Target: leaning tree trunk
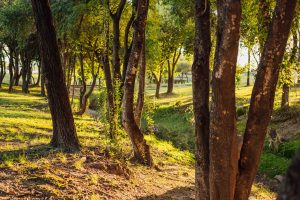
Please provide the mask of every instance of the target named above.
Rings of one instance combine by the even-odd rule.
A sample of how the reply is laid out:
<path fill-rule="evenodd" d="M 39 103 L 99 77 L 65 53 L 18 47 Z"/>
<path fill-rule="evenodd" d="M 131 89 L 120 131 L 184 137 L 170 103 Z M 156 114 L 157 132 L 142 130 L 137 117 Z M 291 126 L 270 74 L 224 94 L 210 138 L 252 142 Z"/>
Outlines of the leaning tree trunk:
<path fill-rule="evenodd" d="M 152 166 L 152 158 L 150 154 L 150 149 L 146 142 L 142 133 L 135 121 L 134 116 L 134 87 L 136 76 L 137 68 L 140 56 L 145 34 L 145 29 L 148 10 L 149 4 L 149 0 L 139 0 L 137 7 L 137 16 L 134 23 L 134 29 L 133 44 L 132 49 L 129 60 L 124 86 L 123 109 L 122 121 L 125 129 L 127 133 L 128 133 L 132 143 L 134 151 L 134 156 L 136 160 L 145 165 Z"/>
<path fill-rule="evenodd" d="M 51 113 L 53 126 L 53 136 L 51 142 L 51 146 L 62 148 L 67 151 L 79 151 L 79 142 L 77 136 L 72 112 L 69 100 L 68 92 L 65 84 L 61 61 L 54 27 L 50 8 L 48 0 L 32 0 L 32 6 L 40 44 L 40 54 L 42 58 L 46 80 L 46 86 L 47 88 L 49 105 Z"/>
<path fill-rule="evenodd" d="M 236 179 L 237 169 L 237 141 L 236 118 L 235 95 L 235 79 L 236 65 L 239 45 L 240 31 L 241 7 L 240 0 L 226 0 L 224 1 L 219 1 L 217 5 L 218 14 L 217 37 L 217 42 L 213 75 L 212 80 L 212 99 L 210 125 L 210 141 L 209 145 L 210 151 L 210 167 L 209 171 L 210 185 L 210 199 L 233 199 L 234 195 L 234 187 Z"/>
<path fill-rule="evenodd" d="M 251 186 L 254 180 L 258 167 L 260 158 L 263 148 L 265 138 L 270 120 L 274 102 L 275 91 L 279 73 L 279 67 L 282 61 L 293 18 L 295 12 L 296 0 L 277 0 L 276 7 L 273 16 L 272 22 L 269 28 L 269 31 L 266 43 L 261 57 L 255 82 L 251 98 L 250 107 L 244 137 L 239 164 L 239 174 L 238 174 L 235 194 L 235 198 L 241 200 L 247 200 L 251 191 Z"/>
<path fill-rule="evenodd" d="M 210 29 L 210 1 L 196 0 L 195 11 L 195 25 L 196 29 L 194 47 L 194 60 L 192 68 L 193 100 L 194 109 L 195 127 L 196 150 L 195 155 L 196 159 L 195 172 L 195 182 L 196 194 L 195 196 L 196 200 L 210 200 L 209 187 L 209 81 L 209 72 L 210 74 L 209 66 L 211 46 Z"/>
<path fill-rule="evenodd" d="M 146 43 L 145 42 L 145 36 L 143 36 L 144 38 L 143 44 L 141 52 L 140 61 L 139 80 L 138 98 L 135 110 L 135 121 L 139 128 L 141 127 L 141 121 L 142 113 L 144 105 L 145 86 L 146 72 L 146 62 L 145 47 Z"/>

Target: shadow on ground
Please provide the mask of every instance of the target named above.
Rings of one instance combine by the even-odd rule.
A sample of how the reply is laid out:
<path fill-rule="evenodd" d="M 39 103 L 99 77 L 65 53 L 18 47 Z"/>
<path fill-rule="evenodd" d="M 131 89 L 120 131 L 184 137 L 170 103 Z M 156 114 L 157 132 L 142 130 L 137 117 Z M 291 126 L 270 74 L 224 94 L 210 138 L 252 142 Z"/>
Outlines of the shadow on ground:
<path fill-rule="evenodd" d="M 194 187 L 178 187 L 173 189 L 172 189 L 161 195 L 152 195 L 144 197 L 138 198 L 138 200 L 191 200 L 195 199 L 194 196 Z"/>

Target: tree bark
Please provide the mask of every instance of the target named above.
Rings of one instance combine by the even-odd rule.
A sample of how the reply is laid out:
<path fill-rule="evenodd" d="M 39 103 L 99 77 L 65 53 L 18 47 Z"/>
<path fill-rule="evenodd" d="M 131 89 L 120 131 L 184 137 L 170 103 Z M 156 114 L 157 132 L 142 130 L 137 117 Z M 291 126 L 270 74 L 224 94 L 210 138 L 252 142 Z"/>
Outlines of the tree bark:
<path fill-rule="evenodd" d="M 210 1 L 196 0 L 195 9 L 195 26 L 196 28 L 194 46 L 194 60 L 192 68 L 193 101 L 194 108 L 195 128 L 196 151 L 195 152 L 196 161 L 195 168 L 195 185 L 196 191 L 195 200 L 210 200 L 209 187 L 209 81 L 210 83 L 209 76 L 210 71 L 209 68 L 209 63 L 211 47 L 210 26 Z"/>
<path fill-rule="evenodd" d="M 144 39 L 146 22 L 149 4 L 149 0 L 139 0 L 137 7 L 137 16 L 134 22 L 134 28 L 133 45 L 129 60 L 125 81 L 124 87 L 123 108 L 123 112 L 122 119 L 123 125 L 131 140 L 133 146 L 134 154 L 134 158 L 139 162 L 148 166 L 152 166 L 152 158 L 150 154 L 150 148 L 147 144 L 141 131 L 135 121 L 134 116 L 134 87 L 138 64 Z"/>
<path fill-rule="evenodd" d="M 52 118 L 53 128 L 53 136 L 51 142 L 51 146 L 62 148 L 67 151 L 79 151 L 79 142 L 77 136 L 68 93 L 64 79 L 64 76 L 58 48 L 55 30 L 53 23 L 51 12 L 48 0 L 31 0 L 36 25 L 40 44 L 40 54 L 42 58 L 46 80 L 46 85 L 48 93 L 48 100 Z"/>
<path fill-rule="evenodd" d="M 212 80 L 212 100 L 210 120 L 210 141 L 209 145 L 210 151 L 210 166 L 209 171 L 210 187 L 210 199 L 224 199 L 229 200 L 234 198 L 234 189 L 237 171 L 237 141 L 236 118 L 235 95 L 235 79 L 236 65 L 239 45 L 240 31 L 241 7 L 240 0 L 226 0 L 217 2 L 218 17 L 217 30 L 217 42 L 213 75 Z"/>
<path fill-rule="evenodd" d="M 135 121 L 137 125 L 141 128 L 141 120 L 144 104 L 145 83 L 146 75 L 146 65 L 145 44 L 146 46 L 145 40 L 145 36 L 144 34 L 144 39 L 141 52 L 140 61 L 139 80 L 139 85 L 137 102 L 135 110 Z"/>
<path fill-rule="evenodd" d="M 239 172 L 237 180 L 235 195 L 236 199 L 244 200 L 248 199 L 251 190 L 251 186 L 254 180 L 257 170 L 265 139 L 273 108 L 275 92 L 279 73 L 279 67 L 282 61 L 286 45 L 295 11 L 296 4 L 296 0 L 277 0 L 276 7 L 273 16 L 272 22 L 269 28 L 269 31 L 266 43 L 264 47 L 259 65 L 257 74 L 251 98 L 250 107 L 244 137 L 240 160 L 239 161 Z"/>

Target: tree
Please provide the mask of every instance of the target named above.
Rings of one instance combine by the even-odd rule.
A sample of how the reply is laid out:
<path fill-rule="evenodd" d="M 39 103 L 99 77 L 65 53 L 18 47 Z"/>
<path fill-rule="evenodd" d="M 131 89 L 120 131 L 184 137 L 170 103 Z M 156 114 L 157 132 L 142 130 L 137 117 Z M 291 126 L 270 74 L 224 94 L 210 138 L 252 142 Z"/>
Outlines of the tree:
<path fill-rule="evenodd" d="M 262 53 L 254 86 L 252 93 L 247 123 L 244 135 L 243 145 L 241 151 L 239 163 L 239 173 L 237 178 L 235 194 L 235 198 L 240 199 L 246 199 L 250 196 L 251 186 L 255 177 L 263 147 L 265 137 L 267 132 L 267 128 L 269 124 L 273 108 L 276 85 L 279 73 L 279 67 L 282 61 L 284 52 L 287 42 L 291 26 L 295 11 L 296 4 L 296 0 L 277 0 L 276 7 L 274 11 L 271 25 L 269 27 L 267 39 Z"/>
<path fill-rule="evenodd" d="M 197 77 L 193 80 L 194 108 L 196 125 L 195 129 L 196 133 L 196 199 L 234 199 L 245 200 L 249 197 L 252 185 L 257 169 L 273 107 L 276 84 L 278 79 L 279 67 L 282 61 L 283 56 L 293 17 L 295 12 L 296 0 L 278 0 L 274 12 L 272 22 L 269 28 L 268 35 L 261 58 L 258 72 L 252 94 L 249 113 L 240 155 L 238 149 L 236 127 L 235 92 L 235 75 L 237 55 L 239 40 L 239 28 L 241 13 L 241 5 L 239 0 L 226 0 L 217 2 L 218 17 L 217 40 L 212 85 L 212 102 L 210 116 L 207 110 L 207 103 L 208 83 L 204 81 L 209 79 L 207 72 L 207 59 L 208 41 L 207 34 L 202 33 L 207 29 L 202 30 L 208 22 L 210 17 L 204 18 L 208 13 L 204 12 L 202 18 L 199 13 L 199 9 L 205 7 L 204 1 L 198 2 L 196 11 L 196 37 L 195 43 L 198 47 L 195 46 L 195 55 L 193 67 L 193 77 Z M 207 121 L 210 121 L 209 131 L 207 127 Z M 195 66 L 201 66 L 201 68 L 197 71 Z M 201 82 L 199 76 L 203 76 Z M 209 177 L 207 177 L 207 171 L 209 171 Z M 202 23 L 201 27 L 197 23 Z M 204 49 L 206 44 L 206 52 Z M 200 109 L 202 105 L 202 113 Z"/>
<path fill-rule="evenodd" d="M 210 58 L 211 43 L 210 30 L 210 2 L 208 1 L 196 0 L 195 5 L 195 28 L 194 59 L 192 70 L 193 96 L 193 100 L 195 120 L 196 155 L 195 176 L 196 199 L 209 199 L 209 129 L 209 94 L 210 86 L 209 88 Z"/>
<path fill-rule="evenodd" d="M 59 147 L 64 149 L 67 151 L 79 151 L 79 142 L 77 136 L 75 127 L 67 89 L 65 83 L 62 67 L 60 59 L 55 30 L 53 24 L 51 12 L 48 0 L 31 0 L 38 35 L 40 44 L 40 55 L 41 55 L 44 68 L 49 105 L 51 113 L 53 126 L 53 136 L 50 144 L 55 147 Z"/>
<path fill-rule="evenodd" d="M 134 158 L 141 163 L 149 166 L 153 165 L 152 160 L 150 153 L 150 149 L 145 140 L 143 134 L 138 126 L 135 121 L 134 114 L 134 87 L 138 64 L 142 50 L 145 35 L 145 31 L 148 9 L 149 4 L 149 0 L 139 0 L 137 6 L 137 14 L 133 24 L 134 29 L 133 44 L 127 68 L 127 71 L 124 86 L 123 109 L 122 121 L 123 125 L 131 140 L 133 146 L 134 152 Z"/>

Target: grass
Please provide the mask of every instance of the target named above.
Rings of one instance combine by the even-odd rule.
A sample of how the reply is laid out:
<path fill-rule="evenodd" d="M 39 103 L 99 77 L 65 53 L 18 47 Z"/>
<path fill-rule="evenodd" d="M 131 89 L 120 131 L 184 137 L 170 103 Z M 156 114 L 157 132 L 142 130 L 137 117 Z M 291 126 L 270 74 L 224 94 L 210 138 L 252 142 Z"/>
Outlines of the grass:
<path fill-rule="evenodd" d="M 18 93 L 9 94 L 5 90 L 0 92 L 0 169 L 17 171 L 26 182 L 37 186 L 46 193 L 59 196 L 64 194 L 65 188 L 72 187 L 70 182 L 74 181 L 87 187 L 98 188 L 105 183 L 104 179 L 99 175 L 99 171 L 95 171 L 91 168 L 87 168 L 86 159 L 94 160 L 111 159 L 115 162 L 129 163 L 132 153 L 131 143 L 125 133 L 121 133 L 119 142 L 115 143 L 110 140 L 107 133 L 105 124 L 95 120 L 86 115 L 81 117 L 75 116 L 75 122 L 80 142 L 82 146 L 82 152 L 74 155 L 66 154 L 59 149 L 55 149 L 49 146 L 52 133 L 52 125 L 46 98 L 38 96 L 39 90 L 32 89 L 31 94 L 25 95 Z M 175 86 L 175 94 L 171 96 L 162 95 L 160 99 L 153 98 L 154 86 L 147 87 L 147 98 L 145 111 L 144 128 L 152 123 L 156 128 L 155 134 L 150 133 L 146 135 L 146 140 L 150 145 L 154 161 L 160 167 L 169 165 L 180 166 L 179 174 L 193 173 L 194 159 L 194 134 L 192 106 L 192 91 L 191 84 Z M 296 150 L 300 145 L 299 139 L 282 144 L 277 152 L 272 152 L 266 148 L 262 156 L 259 172 L 272 177 L 278 174 L 284 174 Z M 283 122 L 291 120 L 299 115 L 297 102 L 299 98 L 296 91 L 292 90 L 291 94 L 292 106 L 296 106 L 292 110 L 283 112 L 278 109 L 280 96 L 278 91 L 276 97 L 276 111 L 273 117 L 273 126 L 280 126 Z M 236 90 L 237 102 L 237 107 L 243 107 L 249 103 L 252 87 L 240 87 Z M 238 118 L 238 132 L 242 135 L 246 122 L 246 114 Z M 63 169 L 78 176 L 63 180 L 58 177 L 65 176 Z M 119 184 L 118 179 L 111 178 L 107 184 L 116 188 Z M 253 190 L 268 195 L 268 191 L 259 186 L 255 185 Z M 91 197 L 97 199 L 99 194 L 94 191 L 90 191 Z M 151 173 L 145 179 L 150 181 L 149 188 L 153 182 Z M 145 168 L 137 166 L 134 170 L 147 171 Z M 136 180 L 131 180 L 132 184 L 137 185 L 142 184 Z M 164 172 L 159 177 L 170 176 Z M 163 86 L 162 93 L 167 89 Z M 99 93 L 95 93 L 95 99 Z M 79 179 L 85 181 L 80 183 Z M 100 99 L 106 98 L 101 96 Z"/>
<path fill-rule="evenodd" d="M 170 141 L 175 146 L 183 150 L 194 151 L 194 132 L 192 106 L 192 87 L 189 85 L 176 85 L 174 89 L 174 95 L 168 96 L 162 94 L 160 99 L 156 99 L 153 97 L 154 93 L 154 86 L 147 87 L 147 94 L 151 97 L 148 101 L 155 105 L 155 111 L 153 115 L 154 122 L 158 127 L 156 133 L 155 133 L 158 138 Z M 284 174 L 294 154 L 300 147 L 300 140 L 295 140 L 288 142 L 281 145 L 278 152 L 264 151 L 261 159 L 261 163 L 259 169 L 259 173 L 267 174 L 270 177 L 280 174 Z M 291 109 L 287 111 L 282 111 L 280 108 L 281 92 L 279 89 L 276 94 L 274 106 L 275 110 L 272 119 L 271 127 L 278 127 L 283 126 L 282 122 L 295 119 L 300 116 L 300 107 L 298 103 L 300 99 L 298 88 L 292 88 L 290 95 L 291 102 L 290 100 Z M 247 117 L 247 111 L 250 101 L 252 89 L 252 86 L 246 87 L 239 86 L 236 90 L 237 108 L 237 112 L 241 112 L 238 119 L 237 124 L 238 133 L 243 134 L 246 125 Z M 162 88 L 164 92 L 166 88 Z"/>

